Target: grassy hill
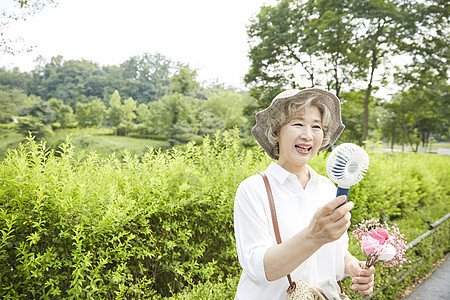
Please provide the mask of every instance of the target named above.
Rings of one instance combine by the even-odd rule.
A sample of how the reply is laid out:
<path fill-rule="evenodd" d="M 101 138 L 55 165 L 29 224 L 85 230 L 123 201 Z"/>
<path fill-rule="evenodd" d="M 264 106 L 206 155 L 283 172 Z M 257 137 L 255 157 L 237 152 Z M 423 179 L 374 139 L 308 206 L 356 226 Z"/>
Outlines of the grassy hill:
<path fill-rule="evenodd" d="M 46 140 L 48 147 L 55 149 L 69 137 L 74 145 L 75 153 L 96 151 L 101 156 L 108 156 L 114 152 L 117 156 L 121 156 L 127 151 L 134 155 L 141 156 L 150 148 L 157 149 L 165 149 L 169 148 L 169 143 L 164 141 L 145 139 L 140 139 L 114 135 L 112 130 L 100 128 L 101 129 L 64 129 L 55 131 L 52 137 Z M 20 134 L 15 131 L 11 125 L 8 124 L 0 126 L 0 160 L 5 157 L 8 149 L 15 148 L 26 141 L 26 136 Z"/>

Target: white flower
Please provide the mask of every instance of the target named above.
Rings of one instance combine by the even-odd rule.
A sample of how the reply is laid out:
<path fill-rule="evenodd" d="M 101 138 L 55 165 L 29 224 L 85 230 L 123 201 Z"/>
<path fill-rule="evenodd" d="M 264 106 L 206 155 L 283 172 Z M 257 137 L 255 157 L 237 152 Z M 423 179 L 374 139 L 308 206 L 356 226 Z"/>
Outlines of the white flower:
<path fill-rule="evenodd" d="M 386 244 L 381 250 L 379 255 L 378 258 L 379 261 L 389 261 L 392 259 L 393 259 L 397 252 L 396 248 L 392 245 L 390 244 Z"/>

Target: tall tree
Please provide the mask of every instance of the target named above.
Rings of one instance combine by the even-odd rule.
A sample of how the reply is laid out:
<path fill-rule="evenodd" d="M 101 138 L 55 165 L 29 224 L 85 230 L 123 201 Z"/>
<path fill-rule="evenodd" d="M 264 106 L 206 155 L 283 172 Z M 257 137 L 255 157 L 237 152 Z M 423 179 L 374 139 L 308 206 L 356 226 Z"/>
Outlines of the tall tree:
<path fill-rule="evenodd" d="M 364 101 L 364 113 L 362 133 L 360 142 L 363 143 L 367 139 L 369 116 L 369 105 L 375 81 L 375 73 L 379 68 L 383 60 L 400 52 L 397 46 L 397 42 L 411 37 L 408 31 L 402 29 L 406 26 L 404 20 L 408 18 L 410 14 L 408 1 L 400 0 L 385 0 L 381 1 L 369 0 L 364 0 L 360 1 L 354 0 L 352 4 L 353 18 L 349 21 L 354 24 L 357 29 L 354 33 L 355 50 L 354 63 L 359 67 L 359 79 L 363 73 L 367 86 Z"/>
<path fill-rule="evenodd" d="M 241 127 L 245 125 L 247 120 L 243 115 L 243 111 L 245 104 L 243 97 L 239 93 L 230 91 L 223 91 L 216 94 L 211 95 L 206 102 L 205 105 L 216 117 L 221 119 L 225 121 L 224 129 L 230 129 L 234 127 Z"/>
<path fill-rule="evenodd" d="M 109 102 L 109 106 L 110 106 L 107 111 L 107 117 L 110 125 L 114 127 L 116 127 L 120 125 L 124 119 L 124 112 L 122 103 L 119 91 L 116 90 L 111 97 Z"/>
<path fill-rule="evenodd" d="M 396 94 L 391 103 L 387 103 L 385 107 L 391 114 L 395 115 L 395 119 L 398 123 L 392 124 L 392 130 L 398 129 L 401 133 L 401 139 L 398 139 L 404 150 L 405 144 L 410 144 L 412 151 L 417 151 L 421 142 L 425 148 L 432 133 L 437 137 L 448 134 L 448 125 L 450 117 L 450 87 L 447 82 L 437 82 L 426 88 L 416 86 Z M 385 127 L 389 125 L 389 119 L 383 120 L 386 124 Z"/>
<path fill-rule="evenodd" d="M 79 127 L 87 127 L 100 126 L 103 124 L 106 108 L 103 102 L 99 99 L 95 99 L 88 103 L 84 103 L 78 102 L 76 105 L 75 116 L 76 121 L 77 119 Z"/>
<path fill-rule="evenodd" d="M 163 55 L 157 53 L 153 55 L 146 53 L 140 56 L 134 56 L 129 59 L 120 65 L 122 79 L 121 80 L 120 91 L 125 97 L 131 97 L 136 100 L 138 104 L 142 103 L 146 103 L 160 99 L 165 95 L 169 93 L 170 85 L 170 80 L 171 70 L 174 63 Z"/>
<path fill-rule="evenodd" d="M 262 106 L 268 105 L 274 92 L 286 87 L 297 88 L 319 85 L 325 86 L 339 95 L 342 85 L 349 82 L 355 68 L 350 63 L 353 46 L 350 42 L 353 37 L 354 25 L 347 20 L 351 18 L 348 6 L 348 1 L 325 1 L 321 0 L 313 1 L 283 0 L 273 7 L 262 7 L 260 12 L 248 30 L 249 38 L 251 67 L 245 78 L 246 84 L 252 84 L 251 95 L 260 100 Z"/>
<path fill-rule="evenodd" d="M 197 75 L 197 71 L 189 68 L 189 66 L 181 66 L 177 72 L 170 78 L 170 83 L 171 87 L 170 88 L 172 93 L 180 93 L 184 95 L 187 95 L 192 92 L 199 87 L 199 83 L 196 80 Z"/>
<path fill-rule="evenodd" d="M 137 102 L 130 97 L 124 101 L 123 109 L 125 121 L 125 125 L 126 129 L 125 135 L 128 136 L 128 133 L 132 130 L 135 125 L 134 121 L 137 117 L 136 112 L 137 106 Z"/>
<path fill-rule="evenodd" d="M 64 104 L 62 100 L 54 98 L 53 98 L 48 101 L 49 105 L 55 113 L 55 122 L 57 122 L 62 128 L 66 128 L 72 121 L 73 117 L 73 109 L 69 106 Z"/>
<path fill-rule="evenodd" d="M 305 6 L 299 3 L 299 1 L 283 0 L 273 7 L 267 6 L 262 6 L 260 12 L 256 17 L 248 28 L 249 42 L 250 47 L 249 56 L 251 63 L 250 69 L 244 79 L 247 84 L 251 85 L 250 94 L 257 99 L 259 107 L 267 106 L 275 95 L 286 86 L 290 86 L 294 88 L 298 86 L 297 78 L 300 71 L 303 76 L 306 76 L 312 87 L 315 83 L 315 73 L 313 61 L 314 60 L 313 53 L 308 47 L 304 47 L 299 41 L 304 34 L 307 16 L 297 12 L 305 10 Z"/>
<path fill-rule="evenodd" d="M 136 118 L 138 123 L 142 123 L 146 122 L 149 118 L 150 117 L 150 113 L 148 105 L 142 103 L 137 107 L 136 112 L 137 116 Z"/>
<path fill-rule="evenodd" d="M 137 117 L 135 113 L 137 108 L 137 102 L 130 97 L 124 101 L 123 109 L 125 114 L 125 117 L 126 121 L 131 122 Z"/>
<path fill-rule="evenodd" d="M 403 30 L 408 30 L 411 38 L 398 41 L 398 47 L 404 52 L 408 54 L 410 61 L 399 67 L 397 74 L 397 82 L 407 89 L 414 86 L 419 86 L 426 87 L 434 82 L 448 79 L 448 73 L 450 54 L 450 5 L 448 1 L 440 0 L 430 0 L 426 1 L 415 1 L 411 6 L 412 16 L 407 20 L 408 26 Z"/>
<path fill-rule="evenodd" d="M 355 47 L 353 43 L 354 38 L 353 34 L 356 29 L 356 25 L 348 20 L 352 19 L 351 1 L 347 0 L 333 1 L 317 0 L 307 2 L 305 6 L 305 12 L 308 16 L 308 20 L 305 24 L 305 34 L 302 42 L 317 58 L 315 62 L 317 65 L 318 73 L 323 79 L 319 82 L 330 90 L 334 90 L 336 95 L 339 97 L 343 85 L 351 83 L 351 79 L 355 77 L 357 70 L 353 63 Z"/>
<path fill-rule="evenodd" d="M 47 125 L 51 125 L 56 119 L 56 114 L 49 103 L 45 101 L 41 100 L 34 102 L 32 105 L 24 107 L 20 109 L 19 114 L 21 116 L 32 116 L 38 118 L 43 124 Z"/>
<path fill-rule="evenodd" d="M 96 98 L 102 98 L 104 87 L 107 83 L 105 79 L 106 75 L 101 70 L 97 63 L 84 60 L 72 60 L 64 61 L 63 56 L 52 57 L 49 63 L 43 62 L 45 66 L 39 66 L 33 71 L 34 78 L 34 82 L 31 89 L 31 92 L 42 97 L 43 99 L 47 100 L 51 98 L 55 98 L 63 100 L 65 104 L 67 104 L 74 108 L 76 102 L 82 102 L 86 103 Z"/>
<path fill-rule="evenodd" d="M 403 65 L 398 67 L 396 75 L 396 83 L 402 87 L 401 92 L 393 98 L 393 103 L 386 105 L 386 109 L 398 119 L 401 118 L 397 124 L 401 124 L 401 144 L 410 143 L 413 150 L 417 150 L 420 141 L 425 148 L 432 134 L 437 137 L 448 135 L 448 126 L 450 115 L 449 104 L 450 98 L 449 94 L 448 75 L 450 52 L 450 26 L 449 17 L 450 5 L 448 1 L 438 0 L 430 0 L 428 1 L 415 1 L 410 4 L 411 15 L 404 21 L 408 24 L 402 29 L 408 32 L 410 37 L 397 41 L 397 46 L 403 53 L 407 53 L 408 61 Z"/>
<path fill-rule="evenodd" d="M 20 72 L 19 68 L 16 67 L 11 70 L 8 70 L 4 68 L 0 68 L 0 90 L 4 87 L 11 88 L 9 89 L 15 88 L 19 89 L 26 93 L 27 93 L 30 85 L 32 81 L 32 76 L 28 73 Z"/>
<path fill-rule="evenodd" d="M 251 94 L 259 100 L 259 106 L 267 106 L 275 93 L 284 88 L 308 86 L 298 80 L 302 73 L 310 80 L 309 87 L 320 83 L 339 95 L 344 84 L 347 90 L 356 89 L 365 81 L 364 110 L 360 143 L 367 139 L 369 116 L 369 102 L 373 101 L 372 92 L 375 86 L 383 83 L 376 76 L 384 60 L 404 51 L 398 46 L 399 42 L 412 38 L 412 30 L 404 30 L 412 16 L 410 0 L 343 0 L 333 1 L 311 0 L 307 1 L 293 0 L 283 0 L 273 7 L 262 7 L 260 12 L 249 28 L 249 35 L 251 67 L 245 78 L 247 84 L 251 84 Z"/>
<path fill-rule="evenodd" d="M 0 123 L 6 123 L 10 121 L 13 117 L 17 115 L 18 110 L 22 107 L 26 105 L 28 98 L 24 92 L 19 89 L 15 88 L 10 89 L 9 87 L 4 89 L 0 89 Z"/>

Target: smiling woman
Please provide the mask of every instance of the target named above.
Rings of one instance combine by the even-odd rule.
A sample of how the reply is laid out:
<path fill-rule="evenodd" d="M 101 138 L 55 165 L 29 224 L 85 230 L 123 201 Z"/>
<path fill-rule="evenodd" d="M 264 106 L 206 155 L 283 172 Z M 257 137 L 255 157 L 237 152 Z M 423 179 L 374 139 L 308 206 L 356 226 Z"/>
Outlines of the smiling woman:
<path fill-rule="evenodd" d="M 340 102 L 336 96 L 324 90 L 314 88 L 302 90 L 290 90 L 283 92 L 276 97 L 268 108 L 256 114 L 256 124 L 252 131 L 254 137 L 271 158 L 278 161 L 271 163 L 262 176 L 254 175 L 246 179 L 240 185 L 235 196 L 234 217 L 237 253 L 243 270 L 240 279 L 235 299 L 286 299 L 286 290 L 291 298 L 298 293 L 301 298 L 313 291 L 318 298 L 313 299 L 348 299 L 341 289 L 339 280 L 347 275 L 353 278 L 354 290 L 366 295 L 372 292 L 375 268 L 363 269 L 363 264 L 348 252 L 348 237 L 346 232 L 350 224 L 350 211 L 354 205 L 350 202 L 336 208 L 345 201 L 345 196 L 336 197 L 336 187 L 329 179 L 316 173 L 307 163 L 320 151 L 327 149 L 335 142 L 344 129 L 341 119 Z"/>

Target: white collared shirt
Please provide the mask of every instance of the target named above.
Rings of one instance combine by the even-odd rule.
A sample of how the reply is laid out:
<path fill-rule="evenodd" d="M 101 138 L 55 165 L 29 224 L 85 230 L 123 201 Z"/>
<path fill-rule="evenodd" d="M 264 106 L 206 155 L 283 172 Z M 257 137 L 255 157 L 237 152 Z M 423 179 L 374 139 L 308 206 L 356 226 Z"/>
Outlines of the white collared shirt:
<path fill-rule="evenodd" d="M 261 175 L 257 174 L 244 180 L 237 189 L 234 207 L 234 220 L 237 252 L 240 264 L 243 270 L 239 282 L 235 299 L 244 300 L 256 299 L 261 300 L 286 299 L 286 290 L 288 286 L 288 281 L 286 277 L 270 282 L 266 279 L 263 260 L 266 251 L 276 243 L 266 189 Z M 329 179 L 316 173 L 311 167 L 307 166 L 311 175 L 305 190 L 295 176 L 273 161 L 266 171 L 274 199 L 281 238 L 283 242 L 290 238 L 309 225 L 310 221 L 317 209 L 336 197 L 336 187 Z M 339 240 L 324 245 L 290 274 L 293 281 L 299 279 L 327 290 L 339 290 L 336 281 L 344 278 L 344 258 L 348 248 L 348 235 L 344 234 Z M 330 299 L 334 297 L 327 293 Z"/>

